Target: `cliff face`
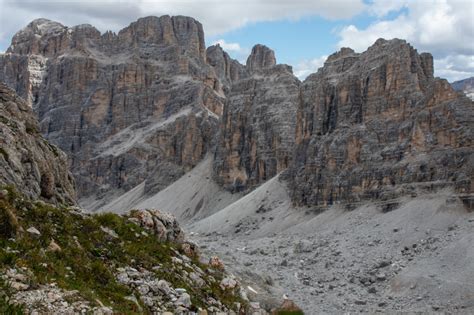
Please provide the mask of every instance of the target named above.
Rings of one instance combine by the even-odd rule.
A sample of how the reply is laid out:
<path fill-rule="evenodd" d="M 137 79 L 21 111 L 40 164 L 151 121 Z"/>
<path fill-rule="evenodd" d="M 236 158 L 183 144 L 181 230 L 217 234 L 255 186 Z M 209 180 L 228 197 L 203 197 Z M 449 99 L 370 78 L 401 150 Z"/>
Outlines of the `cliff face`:
<path fill-rule="evenodd" d="M 13 90 L 0 83 L 0 186 L 12 185 L 20 192 L 33 199 L 41 199 L 51 203 L 71 205 L 75 203 L 75 197 L 74 182 L 68 170 L 68 165 L 66 155 L 56 147 L 48 143 L 39 132 L 38 123 L 31 109 L 24 100 L 17 96 Z"/>
<path fill-rule="evenodd" d="M 291 161 L 294 139 L 294 129 L 296 121 L 296 106 L 299 95 L 299 81 L 292 73 L 291 67 L 284 65 L 276 65 L 273 51 L 263 45 L 256 45 L 248 59 L 246 69 L 249 76 L 234 81 L 228 94 L 219 130 L 214 165 L 214 176 L 219 183 L 231 191 L 242 191 L 254 187 L 277 174 L 288 167 Z"/>
<path fill-rule="evenodd" d="M 240 79 L 246 78 L 249 74 L 247 72 L 246 68 L 237 61 L 233 59 L 217 44 L 212 46 L 208 47 L 206 52 L 207 56 L 207 61 L 209 65 L 213 67 L 216 74 L 219 79 L 218 83 L 222 89 L 224 93 L 228 93 L 232 83 Z"/>
<path fill-rule="evenodd" d="M 23 96 L 39 116 L 41 133 L 69 155 L 80 197 L 89 209 L 98 208 L 110 199 L 144 183 L 145 195 L 161 190 L 196 165 L 209 152 L 214 153 L 213 178 L 229 191 L 247 191 L 284 171 L 295 204 L 324 206 L 337 202 L 353 203 L 365 199 L 379 198 L 388 199 L 414 190 L 418 186 L 454 186 L 459 193 L 472 192 L 473 147 L 473 102 L 452 89 L 446 81 L 433 77 L 433 60 L 431 54 L 419 53 L 403 40 L 379 40 L 365 52 L 358 54 L 346 47 L 329 57 L 324 67 L 301 83 L 292 73 L 291 66 L 277 65 L 274 52 L 266 46 L 255 45 L 245 66 L 234 60 L 218 45 L 205 48 L 202 25 L 191 17 L 143 17 L 116 34 L 109 32 L 102 34 L 89 24 L 68 28 L 58 23 L 42 19 L 36 20 L 16 34 L 6 54 L 0 56 L 0 79 Z"/>
<path fill-rule="evenodd" d="M 16 34 L 7 53 L 0 58 L 0 79 L 12 87 L 31 104 L 39 117 L 41 130 L 47 139 L 58 146 L 70 156 L 72 170 L 77 180 L 79 196 L 84 197 L 101 198 L 113 191 L 118 192 L 125 191 L 144 181 L 148 191 L 157 190 L 167 185 L 197 163 L 209 151 L 210 141 L 217 127 L 217 117 L 222 114 L 223 98 L 214 69 L 206 63 L 206 54 L 203 31 L 200 23 L 191 18 L 162 16 L 141 18 L 116 34 L 110 32 L 102 34 L 90 25 L 82 25 L 69 28 L 57 23 L 42 19 L 36 20 Z"/>
<path fill-rule="evenodd" d="M 415 187 L 424 184 L 430 188 L 452 184 L 459 193 L 472 192 L 473 150 L 472 146 L 474 115 L 472 102 L 454 91 L 446 80 L 433 78 L 433 62 L 430 54 L 420 54 L 403 40 L 379 40 L 361 55 L 345 48 L 329 57 L 323 68 L 308 78 L 301 86 L 302 98 L 298 108 L 296 131 L 296 148 L 294 162 L 288 172 L 294 203 L 301 205 L 319 205 L 324 206 L 338 202 L 352 203 L 365 199 L 388 199 L 414 191 Z"/>

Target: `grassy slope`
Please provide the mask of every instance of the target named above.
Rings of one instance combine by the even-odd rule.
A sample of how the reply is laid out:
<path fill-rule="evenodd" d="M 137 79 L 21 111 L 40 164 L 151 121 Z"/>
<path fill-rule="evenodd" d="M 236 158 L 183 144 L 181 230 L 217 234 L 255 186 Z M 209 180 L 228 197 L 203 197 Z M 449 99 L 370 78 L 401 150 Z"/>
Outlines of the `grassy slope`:
<path fill-rule="evenodd" d="M 138 311 L 136 304 L 124 298 L 134 293 L 129 288 L 117 282 L 112 272 L 118 267 L 131 266 L 136 268 L 143 267 L 150 271 L 153 266 L 162 266 L 155 271 L 157 278 L 169 281 L 173 287 L 185 288 L 193 299 L 193 306 L 202 306 L 205 299 L 211 295 L 230 307 L 234 302 L 241 302 L 238 297 L 221 291 L 218 285 L 224 274 L 194 261 L 210 277 L 204 279 L 209 284 L 202 288 L 194 288 L 184 281 L 180 272 L 168 272 L 175 270 L 171 259 L 179 249 L 177 244 L 158 242 L 153 235 L 119 215 L 108 213 L 93 215 L 85 215 L 68 208 L 59 208 L 40 202 L 30 202 L 15 193 L 12 189 L 8 189 L 8 196 L 0 200 L 0 270 L 12 267 L 26 267 L 33 272 L 32 286 L 54 282 L 61 288 L 69 290 L 78 290 L 82 297 L 97 306 L 96 299 L 120 313 L 133 313 Z M 61 251 L 52 252 L 45 250 L 53 239 L 61 247 Z M 24 231 L 33 226 L 41 232 L 41 236 L 35 237 Z M 100 227 L 107 227 L 115 231 L 119 238 L 113 238 Z M 2 301 L 0 295 L 0 307 L 9 307 L 6 301 Z M 146 305 L 141 306 L 146 310 Z"/>

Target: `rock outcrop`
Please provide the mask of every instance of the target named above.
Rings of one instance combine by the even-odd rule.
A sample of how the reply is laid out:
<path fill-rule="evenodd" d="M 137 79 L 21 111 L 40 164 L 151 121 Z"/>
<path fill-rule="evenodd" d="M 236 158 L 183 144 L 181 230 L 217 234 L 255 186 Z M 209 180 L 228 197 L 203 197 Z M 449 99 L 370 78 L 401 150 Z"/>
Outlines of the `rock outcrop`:
<path fill-rule="evenodd" d="M 222 48 L 219 44 L 217 44 L 207 48 L 206 55 L 207 53 L 207 61 L 214 69 L 224 92 L 228 93 L 229 90 L 232 83 L 240 79 L 248 77 L 248 74 L 244 66 L 240 64 L 237 60 L 232 59 Z"/>
<path fill-rule="evenodd" d="M 40 134 L 38 123 L 31 109 L 24 100 L 17 96 L 13 90 L 1 83 L 0 85 L 0 186 L 12 185 L 17 190 L 32 199 L 40 199 L 57 204 L 74 204 L 76 199 L 73 179 L 68 169 L 67 157 L 61 150 L 47 142 Z"/>
<path fill-rule="evenodd" d="M 299 81 L 292 73 L 291 67 L 284 65 L 276 65 L 273 51 L 263 45 L 256 45 L 252 50 L 252 54 L 248 57 L 246 69 L 250 76 L 233 82 L 227 97 L 221 122 L 214 162 L 214 176 L 218 183 L 232 191 L 244 191 L 252 188 L 274 176 L 288 167 L 291 161 L 294 145 L 294 136 L 296 121 L 296 113 L 299 96 Z"/>
<path fill-rule="evenodd" d="M 250 55 L 247 60 L 246 65 L 247 69 L 251 72 L 255 72 L 257 71 L 271 68 L 276 65 L 276 60 L 275 55 L 273 50 L 264 45 L 257 44 L 253 47 Z"/>
<path fill-rule="evenodd" d="M 72 171 L 76 177 L 79 195 L 83 201 L 102 199 L 114 194 L 119 194 L 145 181 L 147 192 L 158 191 L 196 165 L 208 151 L 217 126 L 217 117 L 222 114 L 223 95 L 216 72 L 207 63 L 202 25 L 191 18 L 162 16 L 141 18 L 116 34 L 109 32 L 102 34 L 91 25 L 81 25 L 69 28 L 58 23 L 43 19 L 35 20 L 15 35 L 6 53 L 0 57 L 0 79 L 13 88 L 30 103 L 40 119 L 41 131 L 49 141 L 57 145 L 70 156 Z M 100 202 L 95 204 L 92 208 L 100 206 Z"/>
<path fill-rule="evenodd" d="M 184 243 L 184 232 L 179 225 L 175 217 L 168 213 L 164 213 L 157 210 L 132 210 L 130 214 L 129 220 L 149 230 L 156 235 L 157 239 L 164 242 Z"/>
<path fill-rule="evenodd" d="M 460 193 L 468 193 L 473 191 L 472 171 L 474 166 L 472 140 L 474 136 L 474 105 L 470 100 L 454 91 L 447 81 L 433 77 L 433 62 L 430 54 L 418 54 L 416 50 L 404 41 L 396 39 L 388 41 L 380 39 L 363 54 L 357 54 L 346 48 L 330 56 L 323 67 L 304 82 L 301 88 L 301 101 L 298 109 L 296 131 L 296 152 L 289 172 L 293 201 L 299 205 L 315 205 L 324 206 L 340 202 L 351 203 L 371 199 L 388 199 L 416 191 L 417 186 L 424 186 L 429 189 L 451 185 Z"/>

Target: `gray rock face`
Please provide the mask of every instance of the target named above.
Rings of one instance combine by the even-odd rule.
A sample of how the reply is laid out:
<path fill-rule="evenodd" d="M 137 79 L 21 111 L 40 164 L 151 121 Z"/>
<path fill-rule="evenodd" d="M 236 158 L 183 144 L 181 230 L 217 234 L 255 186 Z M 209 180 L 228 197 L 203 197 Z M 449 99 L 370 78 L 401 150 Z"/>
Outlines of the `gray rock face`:
<path fill-rule="evenodd" d="M 251 72 L 255 72 L 256 71 L 270 68 L 276 65 L 276 60 L 275 55 L 273 50 L 264 45 L 257 44 L 253 47 L 250 55 L 247 60 L 246 65 L 247 69 Z"/>
<path fill-rule="evenodd" d="M 52 203 L 71 205 L 75 203 L 75 197 L 74 182 L 68 170 L 68 165 L 66 155 L 56 147 L 50 144 L 40 135 L 37 121 L 31 109 L 24 100 L 17 96 L 13 90 L 0 83 L 0 186 L 7 185 L 12 185 L 20 192 L 33 199 L 41 199 Z"/>
<path fill-rule="evenodd" d="M 244 66 L 237 61 L 233 59 L 218 45 L 211 46 L 207 48 L 207 63 L 213 67 L 219 80 L 223 87 L 224 92 L 228 93 L 229 90 L 232 83 L 242 78 L 248 77 L 248 74 Z"/>
<path fill-rule="evenodd" d="M 298 109 L 296 132 L 296 153 L 289 172 L 293 199 L 296 204 L 325 206 L 337 202 L 351 203 L 366 199 L 389 199 L 412 191 L 419 185 L 431 189 L 452 184 L 459 193 L 472 193 L 472 172 L 474 165 L 472 144 L 474 119 L 473 102 L 455 92 L 445 80 L 433 78 L 432 57 L 428 54 L 420 54 L 403 40 L 387 41 L 380 39 L 364 53 L 358 55 L 349 49 L 344 49 L 328 58 L 323 68 L 308 78 L 301 86 L 301 102 Z"/>
<path fill-rule="evenodd" d="M 256 45 L 244 66 L 233 60 L 218 45 L 205 48 L 202 26 L 192 18 L 163 16 L 141 18 L 116 34 L 109 32 L 102 34 L 89 24 L 70 28 L 44 19 L 35 20 L 15 35 L 6 54 L 0 56 L 0 80 L 12 87 L 31 104 L 39 117 L 41 132 L 69 155 L 83 205 L 95 210 L 114 197 L 144 182 L 145 192 L 150 194 L 162 189 L 192 168 L 210 151 L 214 153 L 213 178 L 230 191 L 247 191 L 284 170 L 295 204 L 324 206 L 337 202 L 351 203 L 374 198 L 388 199 L 410 192 L 420 185 L 431 189 L 436 186 L 453 185 L 458 193 L 471 193 L 473 119 L 472 102 L 453 90 L 447 82 L 433 77 L 433 57 L 427 53 L 420 54 L 403 40 L 379 40 L 361 55 L 346 47 L 329 57 L 323 68 L 302 83 L 295 78 L 289 65 L 276 65 L 275 52 L 263 45 Z"/>
<path fill-rule="evenodd" d="M 0 57 L 0 80 L 5 82 L 28 100 L 39 117 L 41 129 L 46 138 L 66 152 L 71 157 L 71 167 L 77 181 L 79 195 L 83 200 L 106 199 L 112 194 L 117 194 L 130 189 L 145 180 L 147 192 L 154 192 L 166 186 L 197 164 L 210 148 L 210 143 L 217 127 L 217 118 L 221 113 L 224 99 L 214 69 L 206 63 L 206 54 L 203 31 L 200 23 L 191 18 L 162 16 L 141 18 L 116 34 L 109 32 L 102 34 L 90 25 L 82 25 L 69 28 L 58 23 L 42 19 L 36 20 L 16 34 L 7 53 Z M 99 202 L 89 208 L 100 207 Z"/>
<path fill-rule="evenodd" d="M 214 164 L 214 176 L 218 182 L 231 191 L 241 191 L 252 188 L 287 168 L 290 164 L 294 145 L 294 128 L 296 124 L 296 112 L 299 95 L 299 81 L 293 75 L 290 67 L 285 65 L 274 65 L 274 53 L 264 46 L 256 45 L 252 51 L 252 55 L 248 58 L 247 67 L 248 72 L 256 71 L 249 77 L 234 82 L 228 94 L 220 127 L 220 133 L 218 138 Z"/>

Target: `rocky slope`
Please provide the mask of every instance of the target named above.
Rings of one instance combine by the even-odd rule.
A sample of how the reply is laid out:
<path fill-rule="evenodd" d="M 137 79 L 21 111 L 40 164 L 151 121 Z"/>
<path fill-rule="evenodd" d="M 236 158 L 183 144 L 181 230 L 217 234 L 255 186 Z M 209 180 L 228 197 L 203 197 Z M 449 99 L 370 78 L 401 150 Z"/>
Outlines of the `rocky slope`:
<path fill-rule="evenodd" d="M 183 232 L 176 220 L 170 215 L 154 210 L 133 211 L 123 216 L 111 214 L 88 215 L 75 208 L 56 207 L 39 202 L 25 201 L 12 190 L 0 195 L 0 220 L 2 228 L 0 232 L 0 313 L 11 313 L 7 310 L 18 309 L 14 314 L 28 313 L 69 314 L 88 313 L 99 314 L 172 312 L 176 314 L 186 314 L 200 312 L 237 314 L 241 310 L 245 313 L 250 305 L 236 278 L 224 271 L 225 267 L 217 257 L 204 262 L 196 245 L 186 240 Z"/>
<path fill-rule="evenodd" d="M 40 134 L 37 121 L 28 105 L 9 88 L 0 84 L 0 281 L 0 314 L 49 313 L 54 314 L 91 313 L 96 314 L 170 312 L 182 314 L 200 312 L 236 314 L 240 312 L 256 312 L 266 314 L 258 305 L 249 301 L 245 289 L 240 287 L 240 280 L 228 272 L 218 257 L 213 256 L 208 259 L 201 255 L 197 246 L 186 239 L 183 231 L 173 216 L 156 210 L 132 210 L 121 216 L 108 213 L 90 216 L 75 206 L 75 192 L 65 153 L 45 140 Z"/>
<path fill-rule="evenodd" d="M 75 198 L 74 181 L 68 169 L 67 156 L 55 146 L 50 144 L 41 136 L 37 120 L 28 104 L 11 89 L 0 82 L 0 187 L 7 185 L 17 187 L 23 194 L 32 199 L 41 199 L 51 203 L 72 205 L 76 202 Z"/>
<path fill-rule="evenodd" d="M 35 20 L 15 35 L 6 53 L 0 57 L 0 79 L 13 88 L 32 105 L 39 118 L 42 132 L 46 138 L 66 152 L 71 159 L 71 168 L 77 182 L 79 196 L 85 200 L 95 200 L 119 194 L 146 180 L 146 191 L 158 191 L 197 164 L 209 149 L 211 140 L 217 125 L 217 117 L 222 113 L 223 91 L 215 71 L 206 61 L 206 51 L 202 26 L 192 18 L 163 16 L 142 18 L 115 34 L 110 32 L 102 34 L 90 25 L 81 25 L 69 28 L 58 23 L 43 19 Z"/>
<path fill-rule="evenodd" d="M 453 82 L 451 85 L 455 91 L 462 91 L 467 96 L 473 100 L 474 100 L 474 77 L 470 77 L 472 78 L 469 78 Z"/>
<path fill-rule="evenodd" d="M 357 54 L 347 47 L 330 56 L 323 67 L 304 82 L 301 88 L 301 101 L 298 108 L 296 131 L 296 150 L 294 161 L 288 173 L 293 201 L 300 205 L 323 206 L 344 202 L 350 208 L 362 200 L 391 199 L 414 192 L 416 186 L 423 186 L 430 190 L 452 185 L 458 194 L 468 194 L 473 192 L 472 172 L 474 168 L 473 152 L 474 124 L 473 102 L 455 92 L 446 80 L 433 78 L 432 56 L 426 53 L 420 54 L 405 41 L 396 39 L 388 41 L 380 39 L 364 53 Z"/>
<path fill-rule="evenodd" d="M 313 212 L 307 208 L 290 208 L 291 200 L 276 177 L 256 189 L 248 195 L 220 212 L 188 227 L 194 240 L 207 251 L 220 254 L 226 264 L 237 275 L 241 275 L 254 290 L 252 297 L 260 299 L 264 305 L 267 292 L 272 290 L 286 295 L 302 307 L 306 314 L 340 314 L 344 313 L 381 314 L 417 313 L 428 314 L 472 314 L 474 310 L 472 295 L 474 291 L 474 249 L 471 245 L 474 238 L 474 215 L 450 189 L 429 193 L 418 192 L 416 197 L 407 196 L 399 199 L 397 206 L 387 213 L 378 202 L 365 201 L 349 212 L 344 205 L 331 205 L 322 213 Z"/>

